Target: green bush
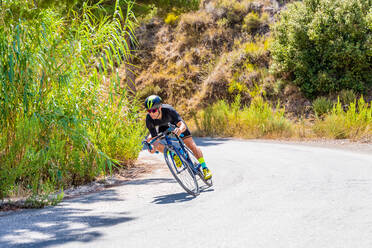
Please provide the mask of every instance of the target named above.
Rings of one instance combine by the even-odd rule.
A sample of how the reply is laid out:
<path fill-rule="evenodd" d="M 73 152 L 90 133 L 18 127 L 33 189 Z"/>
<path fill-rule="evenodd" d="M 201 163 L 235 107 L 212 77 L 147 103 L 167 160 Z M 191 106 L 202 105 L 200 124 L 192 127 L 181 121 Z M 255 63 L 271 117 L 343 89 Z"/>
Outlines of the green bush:
<path fill-rule="evenodd" d="M 248 31 L 249 33 L 253 32 L 258 29 L 261 23 L 261 21 L 258 14 L 254 12 L 252 12 L 245 16 L 243 24 L 243 29 Z"/>
<path fill-rule="evenodd" d="M 199 126 L 201 127 L 201 130 L 204 135 L 212 136 L 227 135 L 225 134 L 229 131 L 228 128 L 228 118 L 229 106 L 225 101 L 221 100 L 221 101 L 207 107 L 201 114 L 201 122 Z"/>
<path fill-rule="evenodd" d="M 324 116 L 322 115 L 326 114 L 331 111 L 333 106 L 332 101 L 328 99 L 325 97 L 318 97 L 313 103 L 313 109 L 316 115 L 319 117 Z"/>
<path fill-rule="evenodd" d="M 175 15 L 179 15 L 179 14 L 191 11 L 196 11 L 199 7 L 199 0 L 151 0 L 153 1 L 145 0 L 137 0 L 134 8 L 134 12 L 139 19 L 146 21 L 150 20 L 153 16 L 160 16 L 164 18 L 171 12 L 175 13 Z"/>
<path fill-rule="evenodd" d="M 356 100 L 356 94 L 352 91 L 354 90 L 342 90 L 339 94 L 339 96 L 341 103 L 345 104 L 343 105 L 348 105 Z"/>
<path fill-rule="evenodd" d="M 316 134 L 321 137 L 325 137 L 338 139 L 342 139 L 347 138 L 355 140 L 362 139 L 368 141 L 372 140 L 372 108 L 369 104 L 364 101 L 362 96 L 358 101 L 358 103 L 354 102 L 350 103 L 350 105 L 347 111 L 344 111 L 340 101 L 334 105 L 331 112 L 323 120 L 319 119 L 314 123 L 313 129 Z"/>
<path fill-rule="evenodd" d="M 194 116 L 194 120 L 198 129 L 197 132 L 202 135 L 211 136 L 230 136 L 254 138 L 269 137 L 287 137 L 291 135 L 292 131 L 292 127 L 291 122 L 286 119 L 284 115 L 284 109 L 279 107 L 279 104 L 274 108 L 259 95 L 254 96 L 250 106 L 242 106 L 240 99 L 240 95 L 237 95 L 233 103 L 229 104 L 222 100 L 214 104 L 209 106 Z"/>
<path fill-rule="evenodd" d="M 288 5 L 288 9 L 281 13 L 280 21 L 273 26 L 274 41 L 271 49 L 273 60 L 272 69 L 280 77 L 293 80 L 308 97 L 314 97 L 320 94 L 327 94 L 331 92 L 337 92 L 343 89 L 352 89 L 356 92 L 362 92 L 372 86 L 372 72 L 371 68 L 372 58 L 371 50 L 372 34 L 372 19 L 370 0 L 305 0 Z"/>

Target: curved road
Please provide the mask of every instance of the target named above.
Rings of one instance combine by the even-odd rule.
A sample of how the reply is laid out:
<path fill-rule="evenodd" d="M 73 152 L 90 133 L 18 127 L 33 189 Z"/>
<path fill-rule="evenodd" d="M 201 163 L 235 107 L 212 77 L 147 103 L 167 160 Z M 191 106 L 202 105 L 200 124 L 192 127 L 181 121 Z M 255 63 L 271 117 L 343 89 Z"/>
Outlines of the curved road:
<path fill-rule="evenodd" d="M 187 247 L 227 247 L 300 248 L 304 247 L 325 248 L 351 247 L 368 248 L 372 247 L 372 155 L 325 148 L 254 141 L 245 141 L 226 139 L 198 139 L 197 142 L 203 150 L 207 162 L 213 172 L 215 185 L 210 189 L 206 189 L 196 198 L 188 196 L 172 178 L 165 165 L 160 167 L 150 174 L 122 185 L 96 193 L 65 201 L 57 206 L 38 210 L 26 210 L 6 214 L 0 217 L 0 247 L 138 247 L 143 248 L 170 247 L 174 248 Z M 154 162 L 163 163 L 159 155 L 153 155 Z M 148 153 L 141 153 L 142 159 L 148 159 Z"/>

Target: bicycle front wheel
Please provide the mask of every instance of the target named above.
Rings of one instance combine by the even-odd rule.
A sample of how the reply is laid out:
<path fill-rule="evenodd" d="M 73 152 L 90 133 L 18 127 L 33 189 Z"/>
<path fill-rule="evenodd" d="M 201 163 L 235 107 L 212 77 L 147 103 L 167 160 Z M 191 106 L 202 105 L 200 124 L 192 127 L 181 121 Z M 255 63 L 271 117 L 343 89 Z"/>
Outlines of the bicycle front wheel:
<path fill-rule="evenodd" d="M 167 149 L 164 150 L 164 154 L 165 160 L 172 174 L 176 180 L 186 192 L 194 196 L 198 195 L 199 193 L 199 188 L 195 175 L 190 167 L 187 160 L 182 156 L 180 158 L 182 162 L 182 164 L 179 168 L 176 164 L 172 155 L 172 151 Z"/>

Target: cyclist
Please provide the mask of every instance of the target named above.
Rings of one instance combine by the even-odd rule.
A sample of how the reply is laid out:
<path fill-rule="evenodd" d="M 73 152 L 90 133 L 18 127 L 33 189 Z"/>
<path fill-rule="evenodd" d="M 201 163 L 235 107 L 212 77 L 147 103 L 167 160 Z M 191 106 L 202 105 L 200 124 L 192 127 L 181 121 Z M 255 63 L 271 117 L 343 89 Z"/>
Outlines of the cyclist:
<path fill-rule="evenodd" d="M 181 117 L 175 109 L 170 105 L 166 104 L 162 104 L 162 100 L 159 96 L 155 95 L 151 95 L 146 98 L 145 103 L 145 108 L 147 109 L 148 113 L 146 117 L 146 125 L 151 135 L 147 140 L 149 142 L 156 136 L 161 132 L 164 132 L 168 127 L 168 122 L 178 127 L 172 132 L 178 136 L 183 134 L 182 138 L 187 147 L 191 150 L 200 163 L 203 170 L 204 176 L 206 180 L 210 179 L 212 175 L 211 171 L 207 167 L 204 159 L 203 154 L 199 147 L 197 147 L 192 137 L 190 132 L 185 123 Z M 164 145 L 158 141 L 154 143 L 154 148 L 149 152 L 154 153 L 157 151 L 164 152 Z M 177 155 L 173 153 L 173 158 L 176 164 L 176 166 L 180 167 L 182 163 Z"/>

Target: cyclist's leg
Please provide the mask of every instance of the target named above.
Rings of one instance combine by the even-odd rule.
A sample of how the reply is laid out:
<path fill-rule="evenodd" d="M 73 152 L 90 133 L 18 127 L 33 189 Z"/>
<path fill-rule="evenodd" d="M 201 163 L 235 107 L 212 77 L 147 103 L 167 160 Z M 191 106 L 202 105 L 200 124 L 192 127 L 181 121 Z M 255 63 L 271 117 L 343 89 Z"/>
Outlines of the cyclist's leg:
<path fill-rule="evenodd" d="M 201 149 L 197 146 L 191 136 L 184 138 L 183 140 L 187 147 L 190 148 L 190 149 L 198 160 L 202 168 L 204 176 L 204 179 L 207 180 L 211 178 L 212 177 L 212 173 L 211 172 L 206 165 Z"/>
<path fill-rule="evenodd" d="M 193 153 L 198 160 L 200 158 L 203 157 L 203 154 L 201 150 L 195 143 L 192 137 L 190 136 L 186 137 L 183 140 L 185 144 Z"/>
<path fill-rule="evenodd" d="M 161 152 L 162 153 L 164 152 L 164 148 L 165 148 L 164 144 L 161 143 L 161 141 L 156 141 L 153 145 L 157 151 Z"/>

